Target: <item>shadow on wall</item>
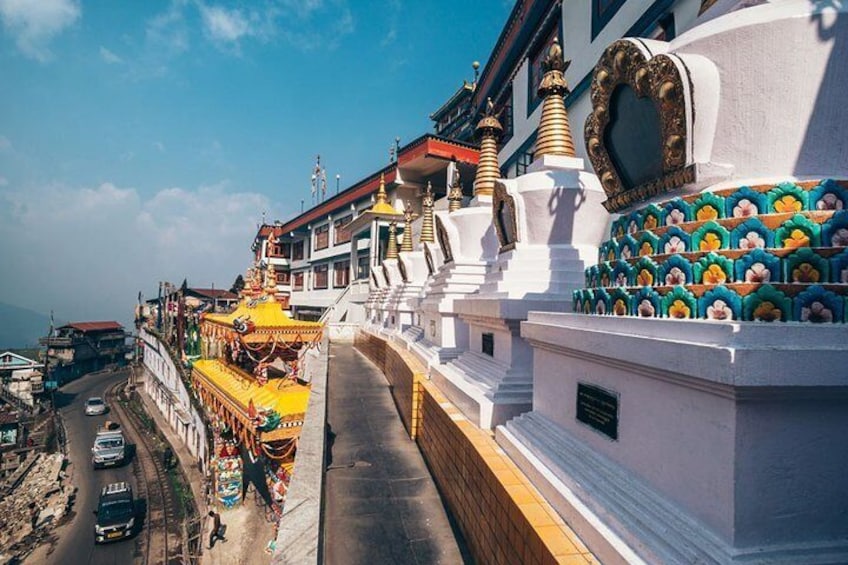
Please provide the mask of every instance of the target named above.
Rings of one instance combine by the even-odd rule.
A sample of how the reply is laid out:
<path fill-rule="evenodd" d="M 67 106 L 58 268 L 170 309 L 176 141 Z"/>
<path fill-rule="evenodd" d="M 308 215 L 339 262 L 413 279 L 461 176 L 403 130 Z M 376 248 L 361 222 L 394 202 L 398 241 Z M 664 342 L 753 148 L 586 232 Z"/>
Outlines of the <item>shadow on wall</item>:
<path fill-rule="evenodd" d="M 548 211 L 553 218 L 553 223 L 549 238 L 549 243 L 553 244 L 556 234 L 573 234 L 575 228 L 574 224 L 575 214 L 587 200 L 586 191 L 580 186 L 579 177 L 576 173 L 573 180 L 569 183 L 569 187 L 558 186 L 551 192 L 548 203 Z M 598 221 L 605 221 L 605 218 L 598 218 Z"/>
<path fill-rule="evenodd" d="M 819 11 L 811 16 L 811 23 L 817 27 L 818 40 L 823 43 L 830 43 L 832 47 L 829 58 L 820 82 L 816 102 L 809 120 L 805 136 L 795 167 L 796 174 L 828 174 L 835 171 L 844 171 L 848 162 L 848 145 L 845 141 L 846 112 L 845 93 L 848 88 L 848 27 L 848 14 L 840 10 L 845 9 L 845 3 L 839 0 L 810 0 L 810 4 Z"/>

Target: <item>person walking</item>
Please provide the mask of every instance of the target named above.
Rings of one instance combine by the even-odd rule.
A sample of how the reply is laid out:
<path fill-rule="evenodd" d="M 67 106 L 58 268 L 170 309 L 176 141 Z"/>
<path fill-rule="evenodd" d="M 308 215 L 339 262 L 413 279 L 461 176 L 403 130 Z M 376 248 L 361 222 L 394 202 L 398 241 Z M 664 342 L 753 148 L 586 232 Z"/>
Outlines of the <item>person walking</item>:
<path fill-rule="evenodd" d="M 224 533 L 226 526 L 221 523 L 220 515 L 213 510 L 210 510 L 208 515 L 212 518 L 212 528 L 210 532 L 209 543 L 209 549 L 212 549 L 216 541 L 219 539 L 224 542 L 226 542 L 224 535 Z"/>
<path fill-rule="evenodd" d="M 173 461 L 173 452 L 170 446 L 166 446 L 166 447 L 163 453 L 163 463 L 166 470 L 170 469 L 172 465 Z"/>

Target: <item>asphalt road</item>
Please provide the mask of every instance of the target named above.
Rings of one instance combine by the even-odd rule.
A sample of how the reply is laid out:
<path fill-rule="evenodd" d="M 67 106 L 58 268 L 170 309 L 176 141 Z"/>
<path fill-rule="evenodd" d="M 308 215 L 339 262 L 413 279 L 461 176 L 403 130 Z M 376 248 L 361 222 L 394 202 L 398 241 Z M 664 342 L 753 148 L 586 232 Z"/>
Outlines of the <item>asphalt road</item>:
<path fill-rule="evenodd" d="M 91 396 L 105 396 L 106 389 L 117 382 L 128 379 L 128 371 L 124 370 L 115 373 L 87 375 L 63 386 L 56 394 L 56 401 L 65 423 L 68 441 L 69 470 L 73 482 L 78 488 L 76 499 L 72 508 L 71 521 L 57 529 L 50 547 L 42 547 L 24 561 L 28 564 L 113 564 L 128 565 L 134 560 L 136 534 L 131 539 L 106 545 L 95 545 L 94 540 L 95 515 L 100 489 L 108 483 L 128 480 L 135 490 L 136 485 L 130 460 L 120 467 L 94 470 L 90 461 L 91 451 L 97 427 L 110 417 L 109 413 L 103 416 L 85 416 L 83 403 Z"/>

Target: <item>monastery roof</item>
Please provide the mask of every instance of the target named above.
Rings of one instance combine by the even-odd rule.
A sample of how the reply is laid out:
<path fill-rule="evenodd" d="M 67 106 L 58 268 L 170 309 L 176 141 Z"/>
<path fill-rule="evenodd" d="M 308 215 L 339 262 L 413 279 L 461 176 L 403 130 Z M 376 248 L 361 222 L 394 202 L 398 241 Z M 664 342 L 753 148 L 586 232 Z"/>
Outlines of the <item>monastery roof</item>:
<path fill-rule="evenodd" d="M 265 238 L 272 230 L 276 235 L 287 234 L 300 228 L 319 218 L 323 218 L 342 207 L 365 197 L 376 191 L 379 185 L 381 173 L 388 184 L 395 181 L 398 167 L 406 165 L 417 159 L 427 157 L 449 161 L 455 159 L 461 163 L 476 165 L 479 158 L 479 150 L 475 145 L 439 137 L 431 134 L 425 134 L 414 140 L 400 149 L 397 160 L 364 178 L 338 194 L 285 223 L 277 225 L 266 224 L 260 227 L 254 239 Z"/>
<path fill-rule="evenodd" d="M 113 321 L 94 321 L 92 322 L 74 322 L 67 324 L 58 329 L 67 328 L 71 328 L 76 329 L 84 333 L 101 331 L 124 330 L 123 326 L 117 322 Z"/>
<path fill-rule="evenodd" d="M 476 85 L 473 83 L 468 83 L 467 81 L 463 81 L 463 85 L 438 109 L 429 116 L 431 120 L 437 120 L 441 118 L 441 116 L 453 108 L 458 101 L 470 94 L 474 91 Z"/>

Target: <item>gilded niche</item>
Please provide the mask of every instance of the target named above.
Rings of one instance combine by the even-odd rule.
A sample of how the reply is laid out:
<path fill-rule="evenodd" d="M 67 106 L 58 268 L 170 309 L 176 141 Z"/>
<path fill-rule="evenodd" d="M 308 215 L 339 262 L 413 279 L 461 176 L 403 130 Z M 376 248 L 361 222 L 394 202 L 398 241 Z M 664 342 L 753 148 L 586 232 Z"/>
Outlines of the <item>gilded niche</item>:
<path fill-rule="evenodd" d="M 512 197 L 508 194 L 504 185 L 496 182 L 493 197 L 493 211 L 494 223 L 497 235 L 500 245 L 500 252 L 508 251 L 515 247 L 515 243 L 519 240 L 517 226 L 517 220 L 515 203 Z"/>
<path fill-rule="evenodd" d="M 444 263 L 448 263 L 453 261 L 453 257 L 447 232 L 440 217 L 436 215 L 436 233 L 438 241 L 444 257 Z"/>
<path fill-rule="evenodd" d="M 604 205 L 609 212 L 617 212 L 634 204 L 694 181 L 694 166 L 688 162 L 687 150 L 691 128 L 686 110 L 686 92 L 689 87 L 671 56 L 661 54 L 648 59 L 635 40 L 618 40 L 606 49 L 595 68 L 591 85 L 592 110 L 585 123 L 585 142 L 588 155 L 608 197 Z"/>

